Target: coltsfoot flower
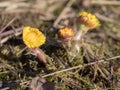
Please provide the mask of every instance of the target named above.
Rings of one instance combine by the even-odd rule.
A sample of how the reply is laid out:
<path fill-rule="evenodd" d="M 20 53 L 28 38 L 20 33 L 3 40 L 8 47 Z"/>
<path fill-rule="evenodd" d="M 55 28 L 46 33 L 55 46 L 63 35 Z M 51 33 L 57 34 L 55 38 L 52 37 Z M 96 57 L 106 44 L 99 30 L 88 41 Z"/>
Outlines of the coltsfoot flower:
<path fill-rule="evenodd" d="M 96 17 L 97 16 L 90 14 L 92 13 L 84 12 L 80 12 L 78 16 L 79 16 L 79 18 L 80 22 L 86 26 L 90 29 L 93 29 L 99 26 L 100 26 L 100 22 L 99 21 Z"/>
<path fill-rule="evenodd" d="M 30 27 L 31 26 L 27 26 L 23 28 L 23 33 L 22 31 L 23 36 L 22 37 L 24 42 L 29 49 L 30 47 L 31 54 L 32 54 L 38 57 L 38 59 L 44 63 L 46 63 L 46 59 L 45 54 L 40 48 L 39 50 L 39 46 L 40 46 L 45 43 L 46 39 L 45 35 L 41 32 L 40 33 L 39 29 Z"/>
<path fill-rule="evenodd" d="M 74 36 L 74 32 L 71 28 L 67 27 L 59 29 L 58 34 L 62 41 L 61 43 L 64 48 L 68 48 L 71 47 L 71 41 Z"/>
<path fill-rule="evenodd" d="M 59 34 L 60 38 L 64 39 L 69 38 L 74 36 L 74 31 L 70 28 L 66 27 L 64 28 L 63 28 L 58 31 L 58 36 Z"/>
<path fill-rule="evenodd" d="M 46 39 L 45 35 L 41 32 L 40 33 L 39 29 L 30 27 L 31 26 L 26 26 L 28 27 L 24 27 L 23 32 L 23 36 L 22 37 L 24 42 L 27 46 L 27 47 L 31 48 L 35 48 L 40 46 L 45 43 Z"/>

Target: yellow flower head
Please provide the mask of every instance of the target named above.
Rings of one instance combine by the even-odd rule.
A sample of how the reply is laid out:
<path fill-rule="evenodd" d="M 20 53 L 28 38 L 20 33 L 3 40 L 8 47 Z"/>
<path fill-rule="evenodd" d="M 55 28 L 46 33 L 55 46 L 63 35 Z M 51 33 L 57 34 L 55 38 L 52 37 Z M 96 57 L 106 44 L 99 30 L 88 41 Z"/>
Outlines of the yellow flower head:
<path fill-rule="evenodd" d="M 92 13 L 85 12 L 81 12 L 80 11 L 79 16 L 80 21 L 90 29 L 96 28 L 96 27 L 100 26 L 100 22 L 99 21 L 96 17 L 97 16 L 90 14 Z"/>
<path fill-rule="evenodd" d="M 43 33 L 38 30 L 40 29 L 34 28 L 28 26 L 23 28 L 23 33 L 22 31 L 23 35 L 23 37 L 22 35 L 24 43 L 30 48 L 35 48 L 40 46 L 45 43 L 46 39 L 46 38 Z"/>
<path fill-rule="evenodd" d="M 58 31 L 58 35 L 62 38 L 64 39 L 69 38 L 74 36 L 74 31 L 70 28 L 67 27 L 63 28 Z"/>

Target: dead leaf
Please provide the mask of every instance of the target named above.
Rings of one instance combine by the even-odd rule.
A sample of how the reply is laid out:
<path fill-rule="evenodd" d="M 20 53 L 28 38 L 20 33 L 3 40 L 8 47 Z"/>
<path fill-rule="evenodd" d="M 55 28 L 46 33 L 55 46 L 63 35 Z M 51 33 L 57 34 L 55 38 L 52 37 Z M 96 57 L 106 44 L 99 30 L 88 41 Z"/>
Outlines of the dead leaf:
<path fill-rule="evenodd" d="M 55 86 L 56 85 L 52 82 L 46 82 L 46 80 L 44 78 L 36 77 L 34 78 L 33 78 L 30 84 L 30 89 L 33 90 L 54 90 Z"/>

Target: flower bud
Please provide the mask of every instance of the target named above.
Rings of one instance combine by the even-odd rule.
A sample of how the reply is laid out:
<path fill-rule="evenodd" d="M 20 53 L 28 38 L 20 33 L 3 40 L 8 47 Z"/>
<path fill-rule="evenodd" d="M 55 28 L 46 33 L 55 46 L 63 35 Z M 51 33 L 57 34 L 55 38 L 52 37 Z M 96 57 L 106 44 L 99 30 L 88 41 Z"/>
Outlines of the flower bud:
<path fill-rule="evenodd" d="M 89 29 L 93 29 L 99 26 L 100 26 L 100 22 L 99 21 L 96 17 L 97 16 L 90 14 L 92 13 L 84 12 L 80 12 L 78 16 L 79 19 L 81 23 L 88 27 Z"/>
<path fill-rule="evenodd" d="M 63 39 L 69 38 L 74 36 L 74 31 L 70 28 L 66 27 L 61 29 L 58 31 L 58 33 L 59 37 Z"/>

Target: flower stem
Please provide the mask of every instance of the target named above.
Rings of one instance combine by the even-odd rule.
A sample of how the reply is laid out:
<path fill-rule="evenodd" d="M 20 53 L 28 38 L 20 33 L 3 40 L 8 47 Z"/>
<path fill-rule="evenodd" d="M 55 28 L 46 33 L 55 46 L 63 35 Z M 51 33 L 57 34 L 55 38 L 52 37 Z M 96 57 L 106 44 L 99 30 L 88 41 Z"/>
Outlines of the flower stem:
<path fill-rule="evenodd" d="M 38 57 L 38 59 L 44 63 L 47 63 L 45 54 L 42 50 L 38 48 L 33 48 L 35 49 L 32 49 L 33 54 Z"/>

